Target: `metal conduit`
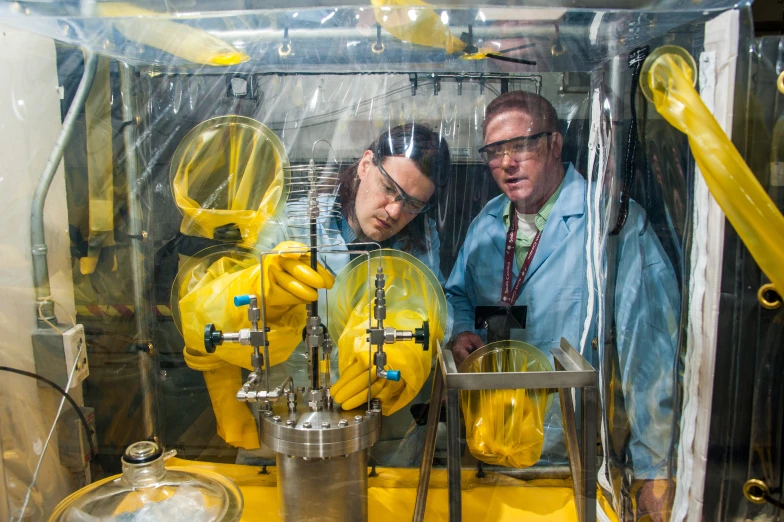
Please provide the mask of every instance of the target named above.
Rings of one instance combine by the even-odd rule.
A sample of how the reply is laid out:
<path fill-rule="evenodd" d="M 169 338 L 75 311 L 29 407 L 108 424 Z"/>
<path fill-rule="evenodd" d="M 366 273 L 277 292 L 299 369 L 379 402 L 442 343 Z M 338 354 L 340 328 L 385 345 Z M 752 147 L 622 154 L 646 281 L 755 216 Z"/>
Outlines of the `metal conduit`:
<path fill-rule="evenodd" d="M 62 159 L 65 147 L 69 142 L 74 129 L 77 116 L 83 109 L 94 80 L 98 60 L 95 53 L 84 50 L 84 72 L 73 100 L 63 121 L 62 128 L 48 159 L 35 190 L 31 210 L 31 239 L 33 270 L 33 281 L 36 297 L 36 316 L 40 315 L 50 321 L 55 319 L 54 310 L 54 303 L 50 300 L 51 294 L 47 257 L 47 248 L 45 240 L 44 217 L 44 205 L 50 187 L 59 165 Z"/>

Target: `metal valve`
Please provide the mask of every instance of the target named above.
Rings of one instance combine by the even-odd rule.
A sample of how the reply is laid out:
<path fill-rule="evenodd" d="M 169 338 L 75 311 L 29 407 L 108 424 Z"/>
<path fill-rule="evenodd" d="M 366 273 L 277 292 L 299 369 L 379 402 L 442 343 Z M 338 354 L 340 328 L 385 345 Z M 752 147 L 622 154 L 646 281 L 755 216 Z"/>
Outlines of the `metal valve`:
<path fill-rule="evenodd" d="M 430 334 L 429 327 L 429 323 L 426 319 L 423 323 L 423 327 L 415 329 L 414 339 L 416 343 L 422 345 L 424 351 L 428 351 L 429 349 Z"/>
<path fill-rule="evenodd" d="M 216 351 L 216 347 L 222 345 L 223 341 L 223 332 L 215 329 L 214 324 L 210 323 L 206 325 L 204 333 L 204 339 L 205 349 L 207 353 L 213 353 Z"/>

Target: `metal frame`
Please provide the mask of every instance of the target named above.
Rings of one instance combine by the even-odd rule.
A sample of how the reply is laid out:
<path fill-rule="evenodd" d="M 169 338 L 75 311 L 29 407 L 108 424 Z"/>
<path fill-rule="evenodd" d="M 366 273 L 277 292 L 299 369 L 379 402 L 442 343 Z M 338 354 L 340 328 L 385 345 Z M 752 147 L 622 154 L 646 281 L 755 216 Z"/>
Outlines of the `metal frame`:
<path fill-rule="evenodd" d="M 460 390 L 492 390 L 517 389 L 557 388 L 560 395 L 571 471 L 575 492 L 575 503 L 580 522 L 591 522 L 596 520 L 596 498 L 597 484 L 596 461 L 596 440 L 598 407 L 597 372 L 565 339 L 561 338 L 560 346 L 551 350 L 555 362 L 556 372 L 542 372 L 458 373 L 452 353 L 437 346 L 437 365 L 428 415 L 426 435 L 413 521 L 423 522 L 435 447 L 440 404 L 446 393 L 447 423 L 447 460 L 449 515 L 450 522 L 462 522 L 460 428 L 460 415 L 459 394 Z M 580 419 L 580 432 L 578 437 L 576 416 L 571 389 L 580 389 L 582 412 Z"/>

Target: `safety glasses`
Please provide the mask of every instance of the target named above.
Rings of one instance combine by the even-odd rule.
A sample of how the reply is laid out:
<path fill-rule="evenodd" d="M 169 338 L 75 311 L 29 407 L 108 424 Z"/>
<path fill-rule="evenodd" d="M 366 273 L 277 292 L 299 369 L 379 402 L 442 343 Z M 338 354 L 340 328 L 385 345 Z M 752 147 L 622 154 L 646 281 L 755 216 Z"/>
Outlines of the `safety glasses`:
<path fill-rule="evenodd" d="M 379 192 L 389 200 L 397 202 L 402 201 L 402 210 L 407 213 L 416 215 L 426 212 L 430 207 L 429 203 L 421 201 L 408 195 L 389 174 L 381 165 L 380 161 L 374 156 L 374 163 L 381 175 L 377 178 Z"/>
<path fill-rule="evenodd" d="M 554 132 L 542 132 L 527 136 L 521 136 L 496 142 L 483 146 L 478 151 L 482 160 L 490 166 L 500 163 L 506 154 L 515 161 L 519 161 L 523 159 L 524 154 L 536 150 L 540 143 L 540 139 L 544 137 L 549 137 Z"/>

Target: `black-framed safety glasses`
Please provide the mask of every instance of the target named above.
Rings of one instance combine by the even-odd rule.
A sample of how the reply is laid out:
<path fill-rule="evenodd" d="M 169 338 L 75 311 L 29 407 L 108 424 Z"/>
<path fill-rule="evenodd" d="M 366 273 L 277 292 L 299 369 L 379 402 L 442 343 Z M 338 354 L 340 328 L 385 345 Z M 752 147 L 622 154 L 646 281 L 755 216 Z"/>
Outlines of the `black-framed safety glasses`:
<path fill-rule="evenodd" d="M 478 151 L 482 161 L 488 164 L 492 162 L 500 161 L 504 155 L 508 155 L 515 160 L 521 159 L 522 154 L 535 150 L 538 145 L 541 138 L 550 136 L 555 133 L 546 131 L 527 136 L 520 136 L 488 144 L 482 147 Z"/>
<path fill-rule="evenodd" d="M 380 159 L 374 156 L 373 161 L 381 174 L 379 181 L 379 189 L 384 196 L 393 201 L 402 201 L 403 205 L 402 210 L 407 213 L 412 214 L 420 214 L 425 212 L 432 206 L 427 202 L 421 201 L 408 195 L 381 165 Z"/>

